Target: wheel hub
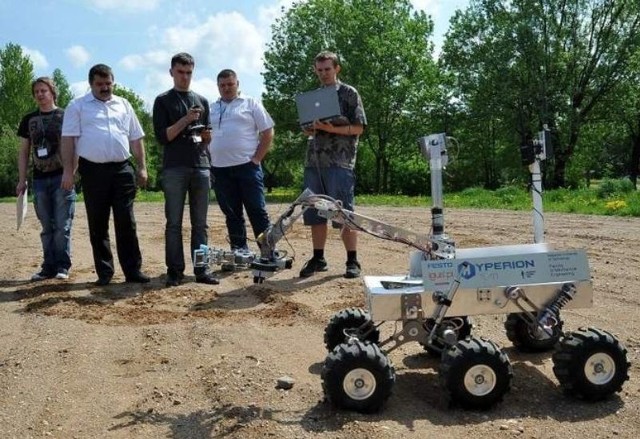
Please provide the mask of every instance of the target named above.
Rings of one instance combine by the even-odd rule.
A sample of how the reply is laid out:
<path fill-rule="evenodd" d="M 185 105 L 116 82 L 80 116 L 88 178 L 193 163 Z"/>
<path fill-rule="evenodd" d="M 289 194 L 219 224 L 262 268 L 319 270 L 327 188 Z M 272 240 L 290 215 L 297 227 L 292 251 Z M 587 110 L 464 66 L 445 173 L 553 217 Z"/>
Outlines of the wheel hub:
<path fill-rule="evenodd" d="M 586 378 L 592 383 L 598 385 L 608 384 L 615 375 L 616 371 L 615 362 L 611 356 L 603 352 L 599 352 L 589 357 L 585 363 L 584 370 Z"/>
<path fill-rule="evenodd" d="M 343 381 L 343 390 L 351 399 L 358 400 L 364 400 L 372 396 L 376 389 L 377 385 L 375 376 L 368 370 L 363 368 L 357 368 L 346 374 Z"/>
<path fill-rule="evenodd" d="M 475 396 L 483 396 L 489 394 L 495 387 L 497 380 L 495 371 L 489 366 L 483 364 L 479 364 L 470 368 L 466 373 L 464 377 L 464 384 L 469 393 Z"/>

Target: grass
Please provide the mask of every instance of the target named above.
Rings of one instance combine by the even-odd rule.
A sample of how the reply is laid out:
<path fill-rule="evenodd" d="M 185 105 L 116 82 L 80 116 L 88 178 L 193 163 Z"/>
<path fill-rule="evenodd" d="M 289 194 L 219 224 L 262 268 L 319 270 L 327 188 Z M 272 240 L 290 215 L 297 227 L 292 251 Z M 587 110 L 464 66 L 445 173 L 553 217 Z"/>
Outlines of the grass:
<path fill-rule="evenodd" d="M 604 194 L 596 186 L 595 188 L 574 190 L 564 189 L 549 190 L 543 194 L 543 209 L 548 212 L 575 213 L 583 214 L 640 217 L 640 192 L 635 190 L 612 192 Z M 498 209 L 527 211 L 532 209 L 532 199 L 529 191 L 519 187 L 511 186 L 492 191 L 480 188 L 470 188 L 454 193 L 445 193 L 443 199 L 445 208 L 461 208 Z M 432 201 L 430 197 L 417 197 L 382 195 L 361 195 L 356 198 L 356 205 L 420 206 L 431 207 Z"/>
<path fill-rule="evenodd" d="M 576 213 L 583 214 L 640 217 L 640 192 L 635 190 L 611 192 L 604 194 L 597 188 L 572 190 L 566 189 L 549 190 L 543 194 L 543 209 L 548 212 Z M 505 187 L 494 191 L 478 188 L 470 188 L 454 193 L 445 193 L 443 199 L 445 208 L 467 208 L 516 210 L 527 211 L 532 209 L 532 200 L 530 192 L 521 187 Z M 432 202 L 430 197 L 417 197 L 382 195 L 359 195 L 356 200 L 357 205 L 417 206 L 431 207 Z"/>
<path fill-rule="evenodd" d="M 549 190 L 543 194 L 543 201 L 544 211 L 553 212 L 640 217 L 640 192 L 633 190 L 609 191 L 604 193 L 596 187 L 595 188 L 574 190 L 564 189 Z M 511 186 L 492 191 L 480 188 L 469 188 L 459 192 L 444 194 L 444 208 L 466 208 L 520 210 L 526 211 L 532 209 L 532 202 L 530 193 L 522 187 Z M 366 206 L 384 206 L 399 207 L 420 206 L 431 207 L 431 197 L 421 196 L 387 195 L 357 195 L 355 204 Z M 289 203 L 296 199 L 301 191 L 295 188 L 274 188 L 272 192 L 266 194 L 267 203 Z M 137 201 L 144 202 L 163 202 L 163 192 L 140 191 L 137 196 Z M 15 197 L 0 198 L 0 202 L 15 203 Z M 78 201 L 82 201 L 81 194 Z"/>

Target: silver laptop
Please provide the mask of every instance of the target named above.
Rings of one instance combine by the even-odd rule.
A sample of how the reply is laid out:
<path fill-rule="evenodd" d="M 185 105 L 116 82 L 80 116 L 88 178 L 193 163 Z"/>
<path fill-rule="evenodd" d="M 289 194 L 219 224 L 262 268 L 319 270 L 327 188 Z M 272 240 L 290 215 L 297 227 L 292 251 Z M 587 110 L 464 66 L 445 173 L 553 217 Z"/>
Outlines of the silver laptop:
<path fill-rule="evenodd" d="M 341 114 L 336 87 L 324 87 L 299 94 L 295 97 L 297 108 L 299 122 L 301 126 L 307 126 L 311 124 L 316 120 L 322 121 L 326 121 L 340 116 Z"/>

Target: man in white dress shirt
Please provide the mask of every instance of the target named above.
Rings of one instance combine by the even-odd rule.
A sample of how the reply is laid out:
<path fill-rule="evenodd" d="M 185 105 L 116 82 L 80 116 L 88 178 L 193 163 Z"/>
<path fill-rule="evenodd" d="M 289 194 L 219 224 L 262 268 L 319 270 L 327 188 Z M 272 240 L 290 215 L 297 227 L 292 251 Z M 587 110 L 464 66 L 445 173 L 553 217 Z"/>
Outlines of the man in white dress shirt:
<path fill-rule="evenodd" d="M 261 162 L 270 148 L 274 134 L 274 122 L 260 102 L 250 97 L 241 96 L 238 91 L 239 84 L 236 73 L 232 70 L 226 68 L 217 75 L 217 83 L 221 98 L 211 105 L 210 122 L 212 129 L 212 139 L 209 146 L 212 165 L 213 185 L 217 200 L 222 211 L 225 215 L 231 250 L 247 250 L 247 237 L 243 207 L 246 211 L 256 238 L 271 225 L 266 208 Z"/>
<path fill-rule="evenodd" d="M 78 165 L 83 191 L 95 267 L 98 277 L 96 285 L 108 285 L 114 274 L 114 264 L 109 235 L 109 221 L 111 209 L 113 213 L 118 258 L 127 282 L 142 283 L 149 282 L 150 278 L 141 272 L 142 259 L 137 236 L 133 207 L 136 191 L 136 173 L 139 186 L 145 186 L 147 178 L 143 140 L 144 133 L 131 105 L 126 99 L 112 94 L 114 77 L 111 67 L 99 63 L 89 70 L 89 81 L 91 92 L 72 101 L 66 110 L 62 128 L 62 156 L 64 169 L 61 186 L 68 190 L 74 186 L 74 156 L 79 156 Z M 129 160 L 133 153 L 138 167 L 135 171 Z"/>

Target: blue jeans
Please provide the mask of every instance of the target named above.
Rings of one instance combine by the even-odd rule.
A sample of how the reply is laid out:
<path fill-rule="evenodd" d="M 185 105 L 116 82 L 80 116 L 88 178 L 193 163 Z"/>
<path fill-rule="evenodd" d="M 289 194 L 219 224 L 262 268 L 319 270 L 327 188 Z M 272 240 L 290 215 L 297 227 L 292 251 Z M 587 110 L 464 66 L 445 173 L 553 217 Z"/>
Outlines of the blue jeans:
<path fill-rule="evenodd" d="M 51 177 L 33 179 L 34 209 L 43 229 L 40 234 L 44 256 L 41 270 L 54 275 L 62 269 L 67 270 L 71 267 L 71 231 L 75 208 L 76 195 L 75 190 L 66 191 L 60 187 L 62 175 Z"/>
<path fill-rule="evenodd" d="M 225 217 L 231 248 L 247 248 L 247 235 L 243 210 L 243 205 L 246 212 L 256 238 L 271 225 L 267 212 L 264 191 L 262 166 L 250 162 L 241 165 L 226 167 L 212 167 L 214 189 L 218 203 Z"/>
<path fill-rule="evenodd" d="M 208 168 L 175 167 L 162 170 L 162 184 L 165 200 L 165 215 L 166 219 L 165 240 L 165 258 L 169 276 L 182 276 L 185 269 L 185 262 L 182 235 L 182 223 L 185 203 L 187 194 L 189 195 L 189 207 L 191 226 L 191 255 L 193 259 L 193 252 L 203 244 L 206 245 L 208 241 L 207 232 L 207 214 L 209 201 L 210 179 L 210 172 Z M 206 267 L 199 267 L 194 269 L 194 273 L 197 277 L 207 272 Z"/>

